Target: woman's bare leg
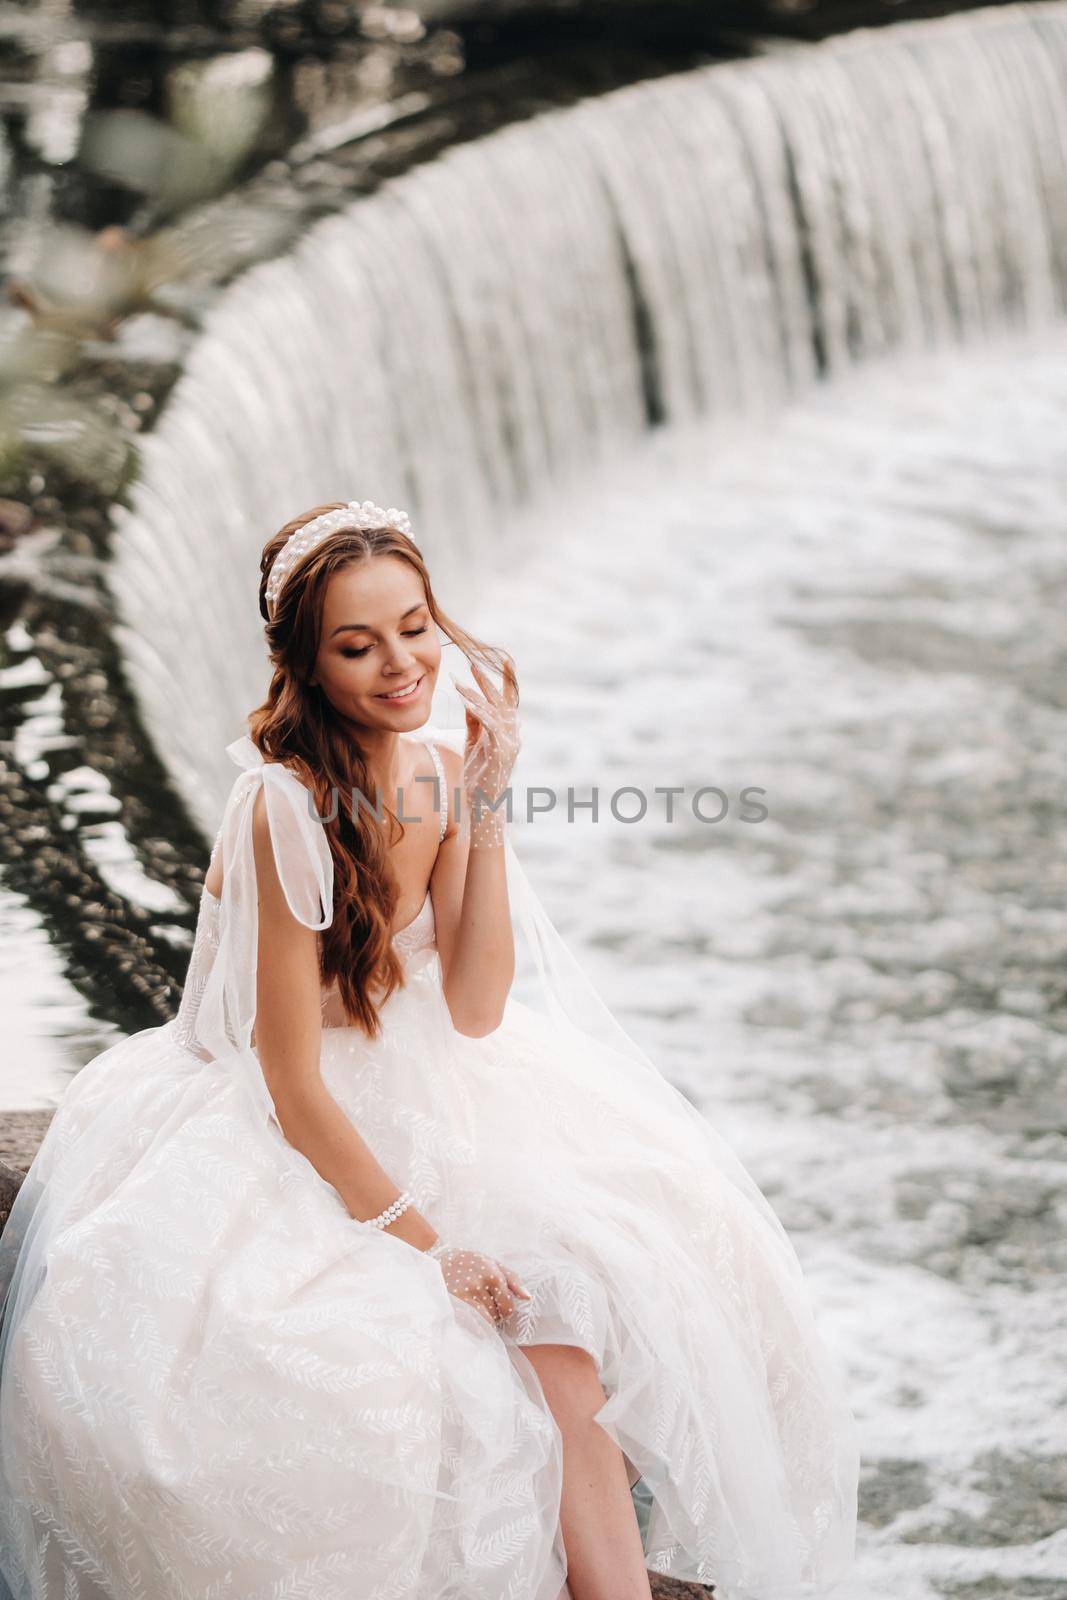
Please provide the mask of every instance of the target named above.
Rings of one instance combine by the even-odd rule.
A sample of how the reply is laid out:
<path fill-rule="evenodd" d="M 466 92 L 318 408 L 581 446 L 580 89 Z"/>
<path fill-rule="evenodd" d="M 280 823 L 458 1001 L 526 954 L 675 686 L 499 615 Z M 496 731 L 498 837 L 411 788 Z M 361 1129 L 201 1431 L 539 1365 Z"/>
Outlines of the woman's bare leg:
<path fill-rule="evenodd" d="M 650 1600 L 651 1590 L 623 1452 L 593 1418 L 606 1399 L 592 1356 L 583 1349 L 572 1345 L 544 1344 L 519 1347 L 535 1368 L 563 1439 L 563 1473 L 560 1520 L 568 1567 L 568 1588 L 573 1600 Z"/>

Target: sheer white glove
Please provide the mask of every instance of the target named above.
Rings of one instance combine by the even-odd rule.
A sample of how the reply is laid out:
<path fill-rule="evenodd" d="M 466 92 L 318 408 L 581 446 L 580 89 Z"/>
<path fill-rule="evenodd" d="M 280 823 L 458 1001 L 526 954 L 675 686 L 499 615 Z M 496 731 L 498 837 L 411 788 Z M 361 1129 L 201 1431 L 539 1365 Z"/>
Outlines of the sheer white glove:
<path fill-rule="evenodd" d="M 526 1300 L 532 1297 L 516 1274 L 500 1262 L 475 1250 L 451 1246 L 439 1241 L 426 1253 L 433 1255 L 439 1264 L 446 1287 L 450 1293 L 472 1306 L 494 1325 L 500 1325 L 514 1310 L 513 1292 Z"/>
<path fill-rule="evenodd" d="M 516 680 L 510 662 L 504 661 L 502 691 L 496 688 L 483 668 L 471 662 L 471 671 L 484 692 L 481 697 L 452 677 L 457 690 L 466 703 L 467 740 L 464 757 L 463 780 L 464 799 L 471 815 L 469 846 L 473 849 L 502 843 L 505 837 L 507 802 L 496 811 L 489 809 L 506 788 L 521 746 L 517 709 L 518 693 Z"/>

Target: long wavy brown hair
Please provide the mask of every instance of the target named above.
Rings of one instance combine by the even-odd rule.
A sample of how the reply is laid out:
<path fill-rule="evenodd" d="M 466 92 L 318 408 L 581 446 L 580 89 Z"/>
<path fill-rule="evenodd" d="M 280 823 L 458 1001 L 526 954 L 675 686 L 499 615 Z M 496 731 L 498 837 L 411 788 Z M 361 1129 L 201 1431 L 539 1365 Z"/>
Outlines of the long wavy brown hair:
<path fill-rule="evenodd" d="M 421 551 L 407 535 L 395 528 L 338 530 L 324 537 L 285 580 L 272 619 L 264 595 L 273 561 L 291 534 L 310 520 L 345 503 L 321 504 L 289 521 L 263 546 L 259 598 L 273 674 L 265 701 L 248 718 L 249 735 L 267 761 L 285 764 L 315 796 L 317 816 L 333 818 L 324 823 L 335 869 L 332 924 L 320 934 L 320 970 L 324 985 L 335 979 L 348 1021 L 374 1039 L 380 1032 L 379 1008 L 404 981 L 404 968 L 393 947 L 391 930 L 399 894 L 388 853 L 404 834 L 404 825 L 383 799 L 381 820 L 370 807 L 350 804 L 352 793 L 372 796 L 366 759 L 353 733 L 340 722 L 320 687 L 310 683 L 318 653 L 327 585 L 335 572 L 383 555 L 405 560 L 419 576 L 433 621 L 467 658 L 502 673 L 505 660 L 515 670 L 510 654 L 473 638 L 438 607 Z"/>

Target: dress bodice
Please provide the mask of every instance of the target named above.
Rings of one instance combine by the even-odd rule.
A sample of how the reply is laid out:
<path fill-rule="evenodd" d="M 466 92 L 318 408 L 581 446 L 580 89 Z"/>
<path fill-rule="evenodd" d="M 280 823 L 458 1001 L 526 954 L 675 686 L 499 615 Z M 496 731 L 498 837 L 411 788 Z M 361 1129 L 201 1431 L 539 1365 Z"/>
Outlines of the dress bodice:
<path fill-rule="evenodd" d="M 220 899 L 205 887 L 202 892 L 195 938 L 184 992 L 175 1025 L 177 1041 L 198 1054 L 194 1033 L 195 1014 L 219 944 Z M 417 953 L 436 947 L 436 928 L 431 894 L 428 889 L 422 905 L 414 918 L 393 934 L 393 943 L 405 967 Z M 345 1016 L 335 981 L 322 989 L 322 1019 L 324 1027 L 345 1027 L 351 1025 Z M 448 820 L 448 790 L 442 759 L 435 744 L 430 740 L 424 740 L 433 759 L 439 783 L 440 801 L 439 844 L 444 838 Z"/>

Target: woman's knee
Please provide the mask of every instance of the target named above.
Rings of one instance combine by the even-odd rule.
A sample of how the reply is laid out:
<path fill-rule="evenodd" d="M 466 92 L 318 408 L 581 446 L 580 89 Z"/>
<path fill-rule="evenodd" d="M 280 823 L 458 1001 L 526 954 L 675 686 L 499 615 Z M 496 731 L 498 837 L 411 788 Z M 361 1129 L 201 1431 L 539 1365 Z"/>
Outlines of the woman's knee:
<path fill-rule="evenodd" d="M 606 1396 L 600 1381 L 596 1362 L 590 1353 L 580 1346 L 561 1344 L 542 1344 L 522 1347 L 537 1371 L 542 1387 L 556 1418 L 577 1421 L 587 1420 L 604 1404 Z"/>

